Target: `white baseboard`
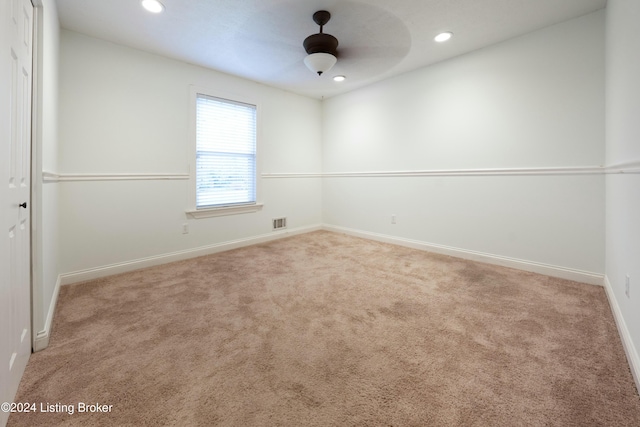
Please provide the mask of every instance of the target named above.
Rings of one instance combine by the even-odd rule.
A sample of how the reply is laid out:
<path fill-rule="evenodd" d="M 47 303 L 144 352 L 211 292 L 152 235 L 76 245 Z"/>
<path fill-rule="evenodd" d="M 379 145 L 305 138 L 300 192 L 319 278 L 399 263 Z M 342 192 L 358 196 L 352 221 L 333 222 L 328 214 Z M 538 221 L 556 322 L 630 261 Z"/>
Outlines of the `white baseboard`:
<path fill-rule="evenodd" d="M 378 241 L 451 256 L 496 265 L 542 274 L 550 276 L 595 285 L 603 286 L 604 275 L 595 273 L 561 267 L 485 253 L 457 248 L 431 243 L 353 229 L 325 224 L 322 229 L 329 231 L 337 232 Z"/>
<path fill-rule="evenodd" d="M 44 330 L 38 331 L 35 338 L 33 347 L 33 351 L 36 352 L 43 350 L 48 347 L 51 334 L 52 330 L 52 325 L 56 306 L 61 284 L 62 280 L 60 275 L 59 275 L 56 282 L 51 300 L 47 314 L 45 323 Z"/>
<path fill-rule="evenodd" d="M 252 237 L 246 238 L 180 251 L 104 266 L 67 273 L 61 275 L 61 284 L 66 285 L 100 278 L 108 276 L 132 271 L 149 267 L 221 252 L 283 238 L 315 231 L 323 229 L 321 225 L 310 226 L 276 231 Z"/>
<path fill-rule="evenodd" d="M 607 276 L 605 276 L 604 285 L 608 299 L 618 330 L 627 358 L 633 378 L 634 378 L 637 390 L 640 391 L 640 358 L 636 349 L 616 298 L 611 284 Z"/>

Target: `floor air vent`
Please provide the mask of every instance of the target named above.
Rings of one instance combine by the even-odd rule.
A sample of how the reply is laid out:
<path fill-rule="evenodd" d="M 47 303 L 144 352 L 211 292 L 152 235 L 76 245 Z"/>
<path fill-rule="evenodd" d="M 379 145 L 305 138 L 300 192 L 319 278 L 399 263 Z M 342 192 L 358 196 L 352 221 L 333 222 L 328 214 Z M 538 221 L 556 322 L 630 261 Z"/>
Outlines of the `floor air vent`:
<path fill-rule="evenodd" d="M 273 226 L 273 230 L 277 230 L 284 229 L 287 227 L 287 222 L 286 217 L 282 217 L 284 218 L 276 218 L 272 220 Z"/>

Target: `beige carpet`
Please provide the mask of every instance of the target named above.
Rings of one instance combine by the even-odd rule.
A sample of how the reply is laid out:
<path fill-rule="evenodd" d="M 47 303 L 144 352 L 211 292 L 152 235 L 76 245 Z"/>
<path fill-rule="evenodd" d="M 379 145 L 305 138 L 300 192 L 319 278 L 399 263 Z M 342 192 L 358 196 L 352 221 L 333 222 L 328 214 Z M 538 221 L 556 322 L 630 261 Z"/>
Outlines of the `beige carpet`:
<path fill-rule="evenodd" d="M 640 401 L 630 373 L 603 288 L 428 253 L 328 232 L 315 232 L 278 241 L 70 286 L 61 289 L 50 348 L 31 357 L 16 401 L 43 404 L 54 410 L 56 404 L 73 405 L 74 413 L 11 414 L 9 426 L 69 425 L 148 426 L 627 426 L 640 426 Z M 113 405 L 109 413 L 77 413 L 79 403 Z"/>

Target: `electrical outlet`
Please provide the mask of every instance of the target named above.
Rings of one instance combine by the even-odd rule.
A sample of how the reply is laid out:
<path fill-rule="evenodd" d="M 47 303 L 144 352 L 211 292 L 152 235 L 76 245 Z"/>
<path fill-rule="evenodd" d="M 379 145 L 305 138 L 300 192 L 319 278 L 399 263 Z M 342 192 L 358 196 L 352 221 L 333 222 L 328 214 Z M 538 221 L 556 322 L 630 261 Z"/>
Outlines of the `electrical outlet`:
<path fill-rule="evenodd" d="M 625 284 L 625 294 L 627 298 L 630 298 L 630 276 L 628 275 L 626 275 Z"/>
<path fill-rule="evenodd" d="M 184 234 L 188 234 L 189 232 L 189 224 L 187 223 L 183 223 L 182 226 L 182 233 Z"/>
<path fill-rule="evenodd" d="M 391 224 L 396 224 L 396 216 L 397 215 L 393 214 L 391 216 Z"/>

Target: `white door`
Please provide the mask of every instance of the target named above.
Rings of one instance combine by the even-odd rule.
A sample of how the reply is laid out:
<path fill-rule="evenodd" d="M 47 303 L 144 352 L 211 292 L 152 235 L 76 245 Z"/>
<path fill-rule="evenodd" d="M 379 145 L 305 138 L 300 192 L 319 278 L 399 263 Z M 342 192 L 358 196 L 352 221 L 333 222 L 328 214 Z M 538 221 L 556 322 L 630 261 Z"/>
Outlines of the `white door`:
<path fill-rule="evenodd" d="M 31 352 L 30 299 L 31 276 L 30 269 L 30 171 L 32 75 L 33 7 L 30 0 L 1 0 L 0 13 L 0 147 L 0 219 L 0 335 L 0 402 L 12 401 Z M 7 414 L 0 411 L 0 426 L 6 421 Z"/>

